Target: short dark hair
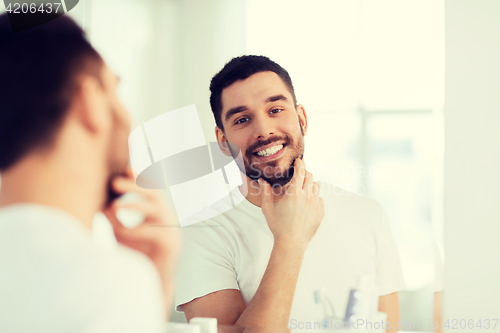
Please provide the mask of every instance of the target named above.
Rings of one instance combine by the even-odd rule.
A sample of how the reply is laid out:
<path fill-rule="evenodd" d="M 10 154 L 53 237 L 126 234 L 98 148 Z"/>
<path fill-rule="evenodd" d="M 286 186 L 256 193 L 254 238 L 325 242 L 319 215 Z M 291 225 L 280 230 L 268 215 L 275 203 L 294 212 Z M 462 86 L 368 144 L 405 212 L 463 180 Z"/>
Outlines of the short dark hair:
<path fill-rule="evenodd" d="M 254 74 L 269 71 L 276 73 L 283 81 L 287 87 L 293 98 L 294 105 L 297 105 L 296 98 L 291 78 L 286 70 L 278 64 L 264 56 L 250 55 L 244 55 L 232 59 L 212 78 L 210 86 L 211 95 L 210 96 L 210 104 L 217 126 L 222 130 L 224 130 L 221 117 L 222 109 L 222 91 L 237 81 L 244 80 Z"/>
<path fill-rule="evenodd" d="M 54 15 L 54 20 L 20 32 L 13 33 L 6 13 L 0 17 L 0 170 L 5 170 L 20 160 L 23 156 L 37 148 L 48 146 L 54 141 L 71 102 L 76 86 L 77 78 L 82 74 L 92 75 L 100 81 L 103 60 L 86 39 L 82 30 L 72 19 L 65 15 Z M 35 13 L 29 15 L 51 15 L 46 13 Z"/>

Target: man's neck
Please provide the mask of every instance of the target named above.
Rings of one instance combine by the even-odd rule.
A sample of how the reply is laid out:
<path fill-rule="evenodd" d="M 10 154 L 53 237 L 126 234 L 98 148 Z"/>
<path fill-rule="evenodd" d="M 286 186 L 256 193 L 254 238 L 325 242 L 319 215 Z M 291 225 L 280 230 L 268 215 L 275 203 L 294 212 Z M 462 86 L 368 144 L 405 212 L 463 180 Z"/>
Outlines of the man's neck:
<path fill-rule="evenodd" d="M 77 160 L 65 160 L 60 158 L 43 156 L 29 156 L 2 174 L 2 181 L 0 193 L 0 207 L 14 204 L 27 203 L 39 204 L 60 209 L 74 216 L 91 230 L 94 213 L 100 209 L 99 203 L 103 201 L 104 188 L 100 189 L 95 185 L 100 183 L 91 178 L 95 173 Z"/>

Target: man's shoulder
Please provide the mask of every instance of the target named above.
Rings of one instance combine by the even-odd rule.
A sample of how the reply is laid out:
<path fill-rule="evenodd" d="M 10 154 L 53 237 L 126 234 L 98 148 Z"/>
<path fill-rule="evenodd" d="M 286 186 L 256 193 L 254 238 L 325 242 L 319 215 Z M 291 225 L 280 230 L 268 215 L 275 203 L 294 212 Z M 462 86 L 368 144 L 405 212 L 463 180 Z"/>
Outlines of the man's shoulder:
<path fill-rule="evenodd" d="M 2 252 L 6 256 L 0 255 L 0 260 L 9 265 L 13 266 L 21 272 L 23 268 L 35 270 L 32 273 L 44 275 L 51 274 L 64 278 L 85 270 L 95 276 L 115 276 L 126 271 L 133 271 L 139 269 L 143 271 L 152 270 L 152 265 L 144 255 L 120 245 L 106 245 L 96 242 L 91 233 L 73 217 L 59 211 L 44 207 L 27 206 L 15 207 L 0 210 L 0 248 L 7 250 Z M 23 260 L 12 260 L 11 253 L 18 253 Z M 36 264 L 43 261 L 43 267 Z"/>
<path fill-rule="evenodd" d="M 31 213 L 0 210 L 0 262 L 2 283 L 0 287 L 0 307 L 8 303 L 16 304 L 10 311 L 13 316 L 12 323 L 17 322 L 16 313 L 21 313 L 34 318 L 38 316 L 40 307 L 68 318 L 62 325 L 85 318 L 102 317 L 110 318 L 118 310 L 131 315 L 141 310 L 136 303 L 140 298 L 161 309 L 161 287 L 158 275 L 152 263 L 142 254 L 119 245 L 118 248 L 95 243 L 90 232 L 70 217 L 34 208 Z"/>
<path fill-rule="evenodd" d="M 206 244 L 210 244 L 219 246 L 225 243 L 230 243 L 233 238 L 234 238 L 235 228 L 234 220 L 230 217 L 229 217 L 227 212 L 215 211 L 211 211 L 209 215 L 205 210 L 192 215 L 188 220 L 189 225 L 181 227 L 181 233 L 183 241 L 183 248 L 193 243 Z"/>
<path fill-rule="evenodd" d="M 242 235 L 250 236 L 254 230 L 261 228 L 267 228 L 267 224 L 260 210 L 253 207 L 249 207 L 250 203 L 233 196 L 233 201 L 227 197 L 204 209 L 190 216 L 188 220 L 188 225 L 181 228 L 184 247 L 193 246 L 201 246 L 208 249 L 213 248 L 223 248 L 232 251 L 242 239 Z"/>
<path fill-rule="evenodd" d="M 248 204 L 245 199 L 234 194 L 239 189 L 235 188 L 223 198 L 193 214 L 184 221 L 183 226 L 183 230 L 214 230 L 233 229 L 238 223 L 239 227 L 245 219 L 252 219 L 248 213 L 243 207 Z"/>
<path fill-rule="evenodd" d="M 231 198 L 232 193 L 228 193 L 227 195 L 208 206 L 206 206 L 200 210 L 192 214 L 186 219 L 182 223 L 183 228 L 186 227 L 190 227 L 195 224 L 199 227 L 200 226 L 210 226 L 230 223 L 230 221 L 226 215 L 233 210 L 234 207 Z"/>

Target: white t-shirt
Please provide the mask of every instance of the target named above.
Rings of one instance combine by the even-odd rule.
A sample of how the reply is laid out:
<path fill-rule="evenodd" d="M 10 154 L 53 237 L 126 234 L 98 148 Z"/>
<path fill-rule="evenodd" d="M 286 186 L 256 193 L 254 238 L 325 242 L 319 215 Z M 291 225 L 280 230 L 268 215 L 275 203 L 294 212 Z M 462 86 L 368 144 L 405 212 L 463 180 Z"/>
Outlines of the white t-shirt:
<path fill-rule="evenodd" d="M 404 289 L 405 285 L 398 252 L 391 232 L 387 214 L 378 202 L 363 196 L 359 196 L 328 184 L 321 183 L 321 195 L 325 204 L 325 216 L 316 234 L 310 242 L 306 251 L 296 287 L 289 323 L 296 322 L 319 321 L 325 319 L 321 304 L 315 304 L 314 291 L 324 288 L 333 305 L 337 317 L 344 316 L 350 289 L 356 287 L 360 275 L 367 273 L 375 273 L 379 295 L 385 295 Z M 228 197 L 199 213 L 194 218 L 200 218 L 199 214 L 213 214 L 214 210 L 222 213 L 215 217 L 183 228 L 183 249 L 177 275 L 176 306 L 178 311 L 182 311 L 182 304 L 219 290 L 230 289 L 239 289 L 246 306 L 255 294 L 267 267 L 273 245 L 273 237 L 261 209 L 246 200 L 237 188 L 231 193 L 239 204 L 231 208 L 231 203 Z"/>
<path fill-rule="evenodd" d="M 82 333 L 101 332 L 160 333 L 163 329 L 165 317 L 165 309 L 162 299 L 161 281 L 153 264 L 140 253 L 121 246 L 114 248 L 101 247 L 93 241 L 91 233 L 76 219 L 63 211 L 45 206 L 30 204 L 17 204 L 0 209 L 0 332 L 15 333 L 19 332 L 56 333 L 63 332 Z"/>

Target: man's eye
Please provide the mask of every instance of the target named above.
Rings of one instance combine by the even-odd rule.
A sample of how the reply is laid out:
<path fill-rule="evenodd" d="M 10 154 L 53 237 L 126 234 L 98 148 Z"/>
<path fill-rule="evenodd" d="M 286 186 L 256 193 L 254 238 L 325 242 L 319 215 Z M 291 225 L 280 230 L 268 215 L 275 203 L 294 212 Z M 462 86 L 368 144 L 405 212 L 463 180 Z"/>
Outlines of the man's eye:
<path fill-rule="evenodd" d="M 284 109 L 277 108 L 276 109 L 272 109 L 269 113 L 278 113 L 282 111 Z"/>
<path fill-rule="evenodd" d="M 236 124 L 241 124 L 247 121 L 249 119 L 247 118 L 241 118 L 234 123 Z"/>

